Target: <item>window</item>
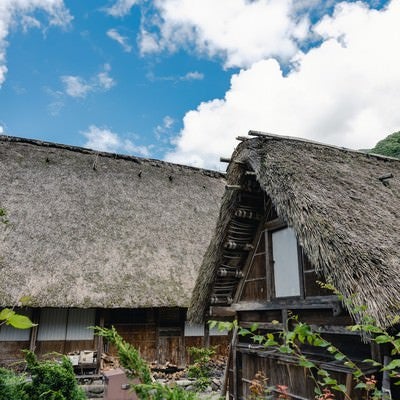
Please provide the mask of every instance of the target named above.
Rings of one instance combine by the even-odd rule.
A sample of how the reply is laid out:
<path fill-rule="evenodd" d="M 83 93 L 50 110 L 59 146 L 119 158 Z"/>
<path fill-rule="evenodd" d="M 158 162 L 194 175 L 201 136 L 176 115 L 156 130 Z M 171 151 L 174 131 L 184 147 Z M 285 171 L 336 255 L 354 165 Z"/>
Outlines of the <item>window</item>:
<path fill-rule="evenodd" d="M 285 297 L 300 296 L 301 292 L 300 282 L 299 265 L 297 240 L 294 230 L 291 228 L 285 228 L 271 232 L 273 265 L 273 271 L 275 291 L 275 297 Z"/>

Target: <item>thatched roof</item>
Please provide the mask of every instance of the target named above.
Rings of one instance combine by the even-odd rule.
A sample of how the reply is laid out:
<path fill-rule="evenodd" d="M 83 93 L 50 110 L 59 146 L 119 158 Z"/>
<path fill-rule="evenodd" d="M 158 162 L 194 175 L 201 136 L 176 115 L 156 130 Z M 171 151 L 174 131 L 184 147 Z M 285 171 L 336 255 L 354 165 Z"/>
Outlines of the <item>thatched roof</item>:
<path fill-rule="evenodd" d="M 302 140 L 266 135 L 243 141 L 234 152 L 227 174 L 227 185 L 237 185 L 241 182 L 246 169 L 254 170 L 258 182 L 271 199 L 278 213 L 295 231 L 308 257 L 326 280 L 330 280 L 345 296 L 354 295 L 355 304 L 366 305 L 369 313 L 382 325 L 387 324 L 400 308 L 400 160 L 377 156 Z M 204 317 L 210 303 L 210 296 L 220 260 L 226 230 L 234 209 L 235 193 L 228 190 L 224 196 L 217 228 L 204 258 L 189 309 L 189 316 L 194 322 Z M 383 180 L 384 175 L 393 176 Z"/>
<path fill-rule="evenodd" d="M 214 228 L 225 183 L 224 176 L 220 173 L 158 161 L 93 151 L 86 149 L 30 140 L 0 136 L 0 207 L 6 210 L 9 223 L 0 227 L 0 306 L 11 305 L 22 295 L 30 296 L 34 306 L 69 307 L 133 307 L 188 306 L 190 297 L 201 261 Z"/>

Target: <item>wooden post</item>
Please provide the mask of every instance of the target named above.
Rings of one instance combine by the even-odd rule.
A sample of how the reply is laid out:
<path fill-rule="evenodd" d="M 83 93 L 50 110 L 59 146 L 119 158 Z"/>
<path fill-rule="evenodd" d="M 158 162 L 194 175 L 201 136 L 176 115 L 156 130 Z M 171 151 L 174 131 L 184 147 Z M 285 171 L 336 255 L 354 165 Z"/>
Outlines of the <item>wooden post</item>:
<path fill-rule="evenodd" d="M 235 375 L 236 369 L 233 365 L 233 351 L 236 351 L 236 344 L 238 327 L 235 327 L 232 333 L 231 341 L 229 345 L 228 352 L 228 357 L 226 365 L 224 372 L 224 376 L 222 384 L 221 395 L 221 397 L 225 398 L 228 386 L 229 375 L 231 362 L 232 362 L 233 372 L 233 376 L 235 377 Z M 236 356 L 235 359 L 236 361 Z"/>
<path fill-rule="evenodd" d="M 209 348 L 210 346 L 210 340 L 209 329 L 209 325 L 206 321 L 204 324 L 204 330 L 203 345 L 204 347 Z"/>
<path fill-rule="evenodd" d="M 29 350 L 33 352 L 35 352 L 36 346 L 37 336 L 38 330 L 38 326 L 36 325 L 37 326 L 32 327 L 30 335 L 30 343 Z M 34 324 L 38 324 L 39 323 L 39 319 L 40 309 L 33 309 L 32 320 L 32 321 Z"/>
<path fill-rule="evenodd" d="M 180 353 L 179 357 L 179 361 L 181 366 L 185 366 L 186 362 L 186 358 L 185 349 L 186 348 L 185 343 L 185 328 L 186 314 L 186 310 L 182 309 L 180 311 L 180 336 L 181 336 L 179 352 Z"/>
<path fill-rule="evenodd" d="M 101 364 L 103 349 L 103 337 L 99 335 L 97 335 L 97 347 L 96 345 L 97 351 L 97 373 L 101 368 Z M 104 314 L 103 309 L 99 309 L 98 311 L 99 315 L 99 327 L 104 328 L 105 322 Z"/>

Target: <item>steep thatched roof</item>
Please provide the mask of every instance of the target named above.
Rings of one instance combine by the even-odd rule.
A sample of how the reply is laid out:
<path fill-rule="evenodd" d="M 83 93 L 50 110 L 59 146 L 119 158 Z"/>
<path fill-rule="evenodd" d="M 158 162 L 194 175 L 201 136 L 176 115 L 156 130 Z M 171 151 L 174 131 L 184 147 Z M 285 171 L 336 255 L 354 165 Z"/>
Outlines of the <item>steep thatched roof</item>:
<path fill-rule="evenodd" d="M 383 325 L 387 324 L 400 308 L 400 160 L 376 156 L 292 138 L 266 135 L 243 141 L 234 152 L 227 174 L 227 185 L 239 185 L 247 168 L 254 170 L 258 182 L 271 199 L 278 213 L 295 231 L 299 240 L 310 260 L 323 275 L 326 280 L 330 280 L 346 296 L 354 295 L 356 304 L 365 304 L 372 315 Z M 224 196 L 216 231 L 204 258 L 191 302 L 189 317 L 194 321 L 202 319 L 210 303 L 210 295 L 220 261 L 225 231 L 232 215 L 235 193 L 228 190 Z M 385 174 L 392 178 L 382 179 Z"/>
<path fill-rule="evenodd" d="M 96 152 L 90 150 L 10 137 L 0 136 L 0 208 L 6 209 L 9 224 L 0 227 L 0 306 L 13 304 L 22 295 L 30 295 L 34 306 L 75 307 L 133 307 L 188 306 L 190 297 L 201 261 L 215 225 L 225 182 L 223 174 L 153 160 Z"/>

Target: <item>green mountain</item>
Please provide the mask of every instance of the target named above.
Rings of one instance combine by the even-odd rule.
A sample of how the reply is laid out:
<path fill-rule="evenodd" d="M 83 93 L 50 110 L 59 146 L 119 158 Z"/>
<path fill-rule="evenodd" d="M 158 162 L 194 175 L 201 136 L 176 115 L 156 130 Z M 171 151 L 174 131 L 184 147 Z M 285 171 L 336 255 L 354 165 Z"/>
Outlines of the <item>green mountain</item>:
<path fill-rule="evenodd" d="M 392 157 L 400 158 L 400 131 L 393 133 L 377 143 L 374 148 L 369 151 L 371 153 L 379 154 Z"/>

